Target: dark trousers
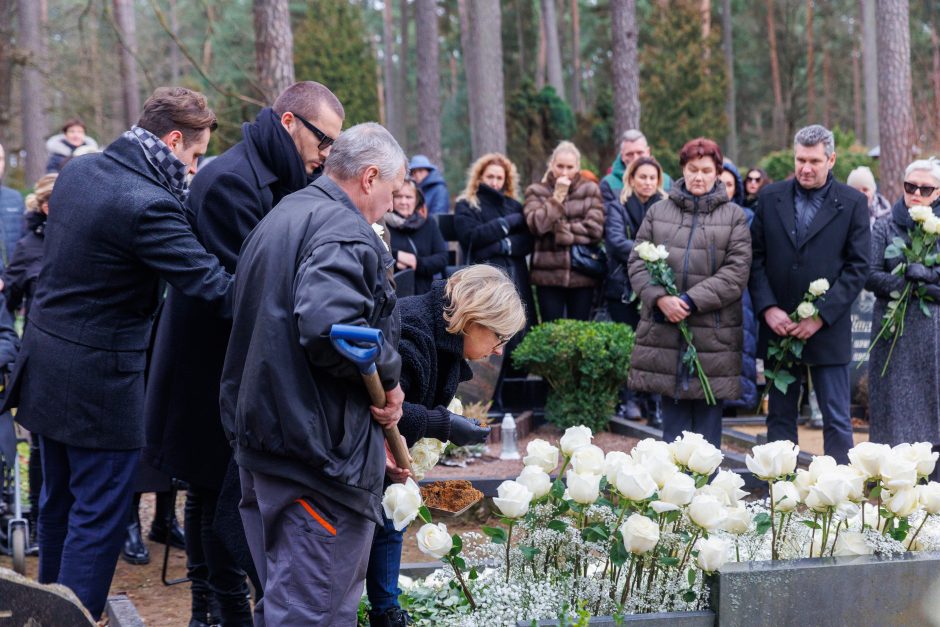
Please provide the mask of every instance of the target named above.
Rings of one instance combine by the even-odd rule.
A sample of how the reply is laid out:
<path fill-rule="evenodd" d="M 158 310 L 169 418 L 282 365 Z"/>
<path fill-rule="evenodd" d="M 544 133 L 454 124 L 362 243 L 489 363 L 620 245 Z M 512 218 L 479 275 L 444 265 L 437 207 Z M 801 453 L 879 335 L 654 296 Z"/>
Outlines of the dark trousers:
<path fill-rule="evenodd" d="M 680 400 L 663 396 L 662 403 L 663 442 L 672 442 L 685 431 L 698 433 L 704 436 L 706 440 L 718 448 L 721 449 L 722 419 L 722 404 L 712 406 L 707 404 L 705 400 Z"/>
<path fill-rule="evenodd" d="M 538 286 L 538 300 L 542 323 L 564 318 L 579 320 L 589 320 L 593 303 L 594 287 L 570 288 Z"/>
<path fill-rule="evenodd" d="M 838 365 L 834 366 L 810 366 L 810 374 L 824 422 L 824 454 L 831 456 L 840 464 L 848 463 L 847 453 L 854 445 L 850 413 L 850 380 L 849 365 Z M 780 393 L 772 384 L 769 395 L 769 409 L 766 421 L 768 441 L 787 440 L 798 444 L 797 418 L 800 390 L 801 370 L 790 370 L 797 380 L 788 387 L 786 395 Z"/>
<path fill-rule="evenodd" d="M 139 449 L 131 450 L 100 450 L 75 447 L 41 436 L 40 441 L 43 475 L 38 534 L 40 548 L 39 579 L 41 583 L 60 583 L 72 589 L 94 618 L 98 618 L 103 611 L 123 540 L 131 501 L 134 477 L 140 453 Z"/>
<path fill-rule="evenodd" d="M 402 591 L 398 587 L 403 539 L 403 531 L 396 531 L 392 522 L 383 516 L 384 526 L 376 526 L 372 542 L 371 552 L 369 558 L 366 586 L 368 597 L 373 613 L 378 614 L 384 613 L 389 609 L 399 606 L 398 598 Z"/>

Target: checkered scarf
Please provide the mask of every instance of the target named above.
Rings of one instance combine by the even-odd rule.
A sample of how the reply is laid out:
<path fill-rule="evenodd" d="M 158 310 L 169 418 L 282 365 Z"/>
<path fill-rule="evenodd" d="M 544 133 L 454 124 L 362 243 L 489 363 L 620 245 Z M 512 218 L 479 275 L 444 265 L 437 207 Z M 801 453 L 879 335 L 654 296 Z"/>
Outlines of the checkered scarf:
<path fill-rule="evenodd" d="M 189 193 L 189 188 L 186 179 L 188 166 L 182 163 L 162 140 L 147 130 L 135 125 L 128 131 L 124 133 L 125 137 L 137 141 L 141 146 L 148 161 L 155 169 L 160 177 L 170 190 L 182 203 L 186 201 Z"/>

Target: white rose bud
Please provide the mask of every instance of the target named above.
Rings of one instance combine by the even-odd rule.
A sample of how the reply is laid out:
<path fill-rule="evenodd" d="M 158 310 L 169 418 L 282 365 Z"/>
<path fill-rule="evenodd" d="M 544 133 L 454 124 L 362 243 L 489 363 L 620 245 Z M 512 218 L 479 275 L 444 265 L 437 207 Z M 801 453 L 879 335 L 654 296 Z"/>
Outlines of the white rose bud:
<path fill-rule="evenodd" d="M 881 473 L 882 481 L 885 487 L 893 492 L 902 489 L 913 488 L 917 481 L 917 466 L 915 462 L 899 454 L 892 453 L 886 456 L 881 465 Z"/>
<path fill-rule="evenodd" d="M 707 573 L 713 573 L 721 569 L 727 562 L 729 558 L 729 544 L 727 540 L 713 536 L 706 539 L 700 539 L 696 542 L 695 547 L 698 551 L 698 555 L 696 561 L 700 569 Z"/>
<path fill-rule="evenodd" d="M 392 520 L 394 527 L 397 531 L 401 531 L 416 518 L 422 505 L 422 499 L 419 486 L 409 477 L 404 484 L 393 483 L 386 490 L 382 502 L 384 512 L 387 518 Z"/>
<path fill-rule="evenodd" d="M 771 484 L 770 494 L 776 511 L 785 512 L 789 512 L 794 510 L 800 502 L 800 494 L 798 489 L 794 483 L 789 481 L 779 481 Z"/>
<path fill-rule="evenodd" d="M 546 441 L 541 439 L 534 439 L 528 443 L 526 450 L 527 454 L 522 461 L 527 466 L 536 466 L 540 468 L 545 472 L 549 474 L 555 470 L 558 464 L 559 458 L 559 449 Z"/>
<path fill-rule="evenodd" d="M 928 234 L 935 235 L 940 233 L 940 220 L 934 215 L 930 215 L 922 224 L 923 230 Z"/>
<path fill-rule="evenodd" d="M 853 489 L 850 481 L 842 472 L 832 471 L 822 475 L 812 487 L 805 501 L 807 506 L 817 512 L 827 511 L 838 507 L 848 500 L 849 493 Z"/>
<path fill-rule="evenodd" d="M 688 466 L 688 461 L 694 451 L 701 446 L 708 444 L 703 435 L 693 432 L 683 431 L 682 435 L 676 438 L 673 442 L 669 444 L 669 448 L 675 462 L 680 465 L 684 466 Z"/>
<path fill-rule="evenodd" d="M 422 526 L 415 536 L 420 550 L 424 553 L 437 559 L 441 559 L 449 553 L 453 547 L 453 540 L 446 527 L 443 523 L 435 524 L 428 523 Z"/>
<path fill-rule="evenodd" d="M 704 475 L 710 475 L 719 467 L 723 460 L 723 455 L 720 449 L 709 443 L 705 443 L 704 445 L 697 448 L 688 459 L 687 467 L 692 471 Z"/>
<path fill-rule="evenodd" d="M 871 555 L 875 552 L 866 542 L 863 532 L 849 531 L 842 531 L 839 535 L 836 541 L 833 554 L 837 556 L 848 556 Z"/>
<path fill-rule="evenodd" d="M 635 245 L 634 249 L 641 260 L 648 262 L 654 262 L 658 260 L 658 254 L 655 245 L 649 241 L 644 241 Z"/>
<path fill-rule="evenodd" d="M 577 449 L 590 444 L 593 437 L 591 430 L 587 426 L 577 426 L 569 427 L 561 438 L 559 443 L 562 451 L 566 456 L 571 456 Z"/>
<path fill-rule="evenodd" d="M 940 513 L 940 483 L 931 481 L 927 484 L 917 486 L 918 496 L 920 504 L 928 515 L 935 515 Z"/>
<path fill-rule="evenodd" d="M 676 471 L 665 483 L 659 493 L 659 498 L 661 502 L 675 506 L 670 509 L 677 509 L 690 503 L 695 494 L 696 489 L 694 479 L 690 476 Z M 655 510 L 656 501 L 652 504 Z"/>
<path fill-rule="evenodd" d="M 689 517 L 692 522 L 706 531 L 710 531 L 716 529 L 724 522 L 726 515 L 726 509 L 722 502 L 713 496 L 706 494 L 699 494 L 694 497 L 689 505 L 688 511 Z"/>
<path fill-rule="evenodd" d="M 658 487 L 647 470 L 640 466 L 625 466 L 617 473 L 615 481 L 615 485 L 619 493 L 628 500 L 636 502 L 643 501 L 652 497 Z"/>
<path fill-rule="evenodd" d="M 657 260 L 665 260 L 669 257 L 669 252 L 665 246 L 661 244 L 656 246 L 656 252 Z"/>
<path fill-rule="evenodd" d="M 594 503 L 599 497 L 599 486 L 601 474 L 581 474 L 570 470 L 567 475 L 567 481 L 568 491 L 571 499 L 578 503 L 586 505 Z"/>
<path fill-rule="evenodd" d="M 628 552 L 639 555 L 651 551 L 658 543 L 660 536 L 658 525 L 648 518 L 640 514 L 634 513 L 623 523 L 620 529 L 625 548 Z"/>
<path fill-rule="evenodd" d="M 815 482 L 809 470 L 797 469 L 796 476 L 794 483 L 798 491 L 799 495 L 801 501 L 805 501 L 809 493 L 811 487 Z"/>
<path fill-rule="evenodd" d="M 516 519 L 523 516 L 528 512 L 529 506 L 533 497 L 533 493 L 525 486 L 515 481 L 508 480 L 502 482 L 497 489 L 498 496 L 493 499 L 494 503 L 504 517 L 512 519 Z"/>
<path fill-rule="evenodd" d="M 552 482 L 550 476 L 537 466 L 525 466 L 519 476 L 517 477 L 516 482 L 527 488 L 533 495 L 533 499 L 538 499 L 548 494 L 551 488 Z"/>
<path fill-rule="evenodd" d="M 867 478 L 872 479 L 879 479 L 881 475 L 881 465 L 883 461 L 890 453 L 891 449 L 889 445 L 870 442 L 863 442 L 858 444 L 847 453 L 850 461 L 850 465 L 864 473 Z"/>
<path fill-rule="evenodd" d="M 626 453 L 622 451 L 612 451 L 607 453 L 604 461 L 603 472 L 604 476 L 607 477 L 609 483 L 614 483 L 619 472 L 625 468 L 634 466 L 633 459 Z"/>
<path fill-rule="evenodd" d="M 907 517 L 914 513 L 920 505 L 919 492 L 912 488 L 905 488 L 890 493 L 884 501 L 884 506 L 897 517 Z"/>
<path fill-rule="evenodd" d="M 747 533 L 750 529 L 752 518 L 750 512 L 743 506 L 726 509 L 726 518 L 722 524 L 721 528 L 730 533 L 737 535 L 741 535 Z"/>
<path fill-rule="evenodd" d="M 909 208 L 909 215 L 915 222 L 922 223 L 934 215 L 931 207 L 918 205 Z"/>
<path fill-rule="evenodd" d="M 817 313 L 817 310 L 814 304 L 810 302 L 803 302 L 798 305 L 796 312 L 799 318 L 802 319 L 806 319 L 814 317 Z"/>
<path fill-rule="evenodd" d="M 453 413 L 460 415 L 464 415 L 464 408 L 462 402 L 458 397 L 454 397 L 447 407 L 447 410 Z"/>
<path fill-rule="evenodd" d="M 741 489 L 745 484 L 743 479 L 738 473 L 723 469 L 718 471 L 710 485 L 716 488 L 719 488 L 726 493 L 729 505 L 734 505 L 742 498 L 749 494 Z"/>
<path fill-rule="evenodd" d="M 800 447 L 790 442 L 781 440 L 753 447 L 750 455 L 746 455 L 746 464 L 749 470 L 756 476 L 765 481 L 774 480 L 780 477 L 794 473 Z"/>
<path fill-rule="evenodd" d="M 926 477 L 931 475 L 935 469 L 940 452 L 933 452 L 931 443 L 927 442 L 918 442 L 911 444 L 906 443 L 897 445 L 892 449 L 892 452 L 900 455 L 914 462 L 917 468 L 917 473 L 918 477 Z"/>
<path fill-rule="evenodd" d="M 825 455 L 821 456 L 814 456 L 813 459 L 808 468 L 812 482 L 814 483 L 820 475 L 828 471 L 834 470 L 838 465 L 834 458 L 830 456 Z"/>
<path fill-rule="evenodd" d="M 604 471 L 605 457 L 603 450 L 597 446 L 590 443 L 575 450 L 571 457 L 571 466 L 574 471 L 580 474 L 593 474 L 602 475 Z"/>
<path fill-rule="evenodd" d="M 808 289 L 808 292 L 815 297 L 819 297 L 823 295 L 830 289 L 830 285 L 828 279 L 822 278 L 811 282 Z"/>

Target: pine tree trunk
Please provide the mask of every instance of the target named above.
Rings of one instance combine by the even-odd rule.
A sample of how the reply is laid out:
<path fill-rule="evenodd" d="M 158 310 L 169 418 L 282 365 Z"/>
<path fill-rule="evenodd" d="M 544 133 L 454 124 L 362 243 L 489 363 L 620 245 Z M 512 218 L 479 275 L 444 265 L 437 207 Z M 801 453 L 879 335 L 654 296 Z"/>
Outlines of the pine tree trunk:
<path fill-rule="evenodd" d="M 548 84 L 554 88 L 557 94 L 562 100 L 566 100 L 562 69 L 561 54 L 556 13 L 555 0 L 541 0 L 541 5 L 545 35 L 547 63 L 547 72 Z"/>
<path fill-rule="evenodd" d="M 176 43 L 171 41 L 169 44 L 169 50 L 168 52 L 170 64 L 170 82 L 173 86 L 179 83 L 180 75 L 180 51 Z M 174 35 L 178 35 L 179 31 L 179 26 L 177 0 L 169 0 L 169 12 L 170 28 Z"/>
<path fill-rule="evenodd" d="M 295 82 L 293 58 L 293 40 L 289 10 L 289 0 L 254 0 L 253 10 L 255 39 L 256 68 L 258 75 L 258 82 L 269 104 L 273 103 L 281 92 Z"/>
<path fill-rule="evenodd" d="M 865 99 L 865 144 L 872 149 L 879 144 L 879 105 L 878 82 L 878 54 L 876 12 L 876 0 L 860 0 L 862 11 L 862 25 L 863 29 L 862 42 L 863 81 Z"/>
<path fill-rule="evenodd" d="M 580 19 L 579 0 L 570 0 L 572 24 L 572 46 L 571 50 L 572 58 L 572 85 L 571 106 L 573 110 L 580 113 L 583 112 L 583 99 L 581 95 L 581 63 L 580 54 L 581 48 Z"/>
<path fill-rule="evenodd" d="M 418 151 L 426 156 L 440 168 L 442 164 L 440 87 L 439 82 L 439 46 L 437 4 L 435 0 L 415 0 L 416 41 L 420 43 L 420 52 L 417 56 L 417 89 Z"/>
<path fill-rule="evenodd" d="M 938 35 L 937 27 L 932 24 L 930 28 L 932 55 L 932 74 L 933 96 L 933 120 L 940 120 L 940 35 Z M 934 134 L 933 141 L 934 145 L 940 144 L 940 126 L 933 124 L 933 130 Z"/>
<path fill-rule="evenodd" d="M 13 105 L 12 100 L 13 88 L 14 50 L 13 36 L 14 26 L 14 0 L 0 0 L 0 145 L 9 144 L 10 134 L 9 128 L 12 120 Z"/>
<path fill-rule="evenodd" d="M 856 37 L 856 41 L 853 47 L 852 56 L 853 101 L 854 121 L 854 131 L 857 141 L 863 141 L 864 135 L 864 121 L 863 106 L 861 68 L 860 58 L 861 54 L 861 50 Z"/>
<path fill-rule="evenodd" d="M 771 78 L 774 101 L 772 112 L 772 128 L 773 140 L 777 147 L 781 147 L 786 144 L 784 111 L 782 89 L 776 38 L 776 21 L 774 15 L 774 0 L 766 0 L 767 24 L 767 31 L 771 71 Z"/>
<path fill-rule="evenodd" d="M 539 42 L 535 80 L 535 87 L 537 91 L 541 91 L 544 87 L 546 83 L 547 55 L 546 32 L 544 15 L 540 10 L 539 15 Z"/>
<path fill-rule="evenodd" d="M 409 129 L 410 120 L 414 118 L 414 107 L 409 104 L 413 102 L 413 95 L 409 86 L 410 50 L 411 14 L 409 8 L 408 0 L 400 0 L 400 13 L 399 18 L 401 38 L 399 53 L 399 68 L 396 92 L 400 99 L 399 107 L 402 136 L 399 140 L 403 148 L 407 151 L 412 147 L 408 141 L 411 136 Z"/>
<path fill-rule="evenodd" d="M 725 57 L 725 67 L 727 83 L 726 112 L 728 123 L 728 135 L 726 139 L 726 153 L 734 162 L 737 158 L 738 149 L 736 102 L 736 91 L 734 71 L 733 33 L 731 0 L 722 0 L 722 29 L 723 49 Z"/>
<path fill-rule="evenodd" d="M 878 0 L 876 20 L 877 26 L 879 113 L 880 154 L 879 161 L 881 187 L 885 196 L 892 199 L 900 197 L 904 171 L 912 156 L 913 133 L 911 66 L 909 19 L 909 0 Z"/>
<path fill-rule="evenodd" d="M 403 138 L 399 106 L 399 93 L 397 89 L 397 75 L 394 58 L 395 50 L 392 0 L 384 0 L 383 5 L 383 74 L 385 123 L 390 132 L 397 138 Z"/>
<path fill-rule="evenodd" d="M 476 125 L 471 127 L 472 158 L 476 158 L 488 152 L 506 152 L 506 130 L 501 29 L 501 12 L 499 0 L 470 0 L 470 29 L 473 53 L 470 58 L 477 69 L 474 73 L 475 84 L 468 83 L 468 105 L 476 111 Z"/>
<path fill-rule="evenodd" d="M 638 33 L 636 17 L 636 0 L 610 0 L 612 40 L 612 66 L 614 97 L 615 131 L 617 139 L 627 130 L 640 128 L 639 65 L 637 44 L 638 40 Z"/>
<path fill-rule="evenodd" d="M 120 53 L 120 67 L 122 90 L 123 112 L 124 126 L 129 127 L 138 121 L 141 110 L 140 91 L 136 60 L 137 50 L 136 21 L 133 0 L 114 0 L 113 4 L 116 23 L 120 33 L 120 38 L 122 43 Z"/>
<path fill-rule="evenodd" d="M 18 26 L 17 39 L 21 53 L 25 55 L 21 75 L 21 104 L 22 146 L 26 150 L 25 175 L 27 185 L 31 185 L 45 173 L 46 154 L 44 136 L 47 130 L 45 108 L 44 80 L 41 72 L 42 62 L 41 52 L 44 40 L 40 27 L 40 5 L 33 0 L 17 0 Z"/>
<path fill-rule="evenodd" d="M 806 73 L 807 95 L 807 116 L 809 123 L 814 123 L 817 117 L 816 102 L 815 69 L 814 43 L 813 34 L 813 4 L 814 0 L 806 0 L 806 32 L 807 48 Z"/>
<path fill-rule="evenodd" d="M 831 57 L 829 49 L 825 48 L 823 51 L 823 125 L 828 128 L 832 128 L 832 109 L 831 105 L 832 99 L 832 86 L 831 63 Z"/>

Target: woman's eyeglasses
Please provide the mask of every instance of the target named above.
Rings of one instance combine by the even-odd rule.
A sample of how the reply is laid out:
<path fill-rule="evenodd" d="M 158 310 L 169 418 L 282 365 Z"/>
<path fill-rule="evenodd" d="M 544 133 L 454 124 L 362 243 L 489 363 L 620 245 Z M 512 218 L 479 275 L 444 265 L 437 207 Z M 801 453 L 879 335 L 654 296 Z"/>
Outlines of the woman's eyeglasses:
<path fill-rule="evenodd" d="M 299 120 L 302 124 L 316 136 L 319 141 L 318 149 L 322 151 L 332 145 L 335 141 L 335 139 L 329 136 L 303 117 L 295 113 L 292 113 L 295 118 Z"/>
<path fill-rule="evenodd" d="M 758 183 L 762 180 L 760 176 L 755 177 L 749 176 L 746 178 L 747 182 L 751 182 Z"/>
<path fill-rule="evenodd" d="M 494 335 L 495 335 L 498 341 L 493 350 L 495 350 L 504 346 L 511 340 L 512 336 L 504 336 L 499 334 L 494 331 Z"/>
<path fill-rule="evenodd" d="M 920 185 L 905 181 L 903 185 L 905 192 L 912 195 L 919 191 L 921 197 L 927 197 L 933 194 L 938 189 L 936 186 Z"/>

